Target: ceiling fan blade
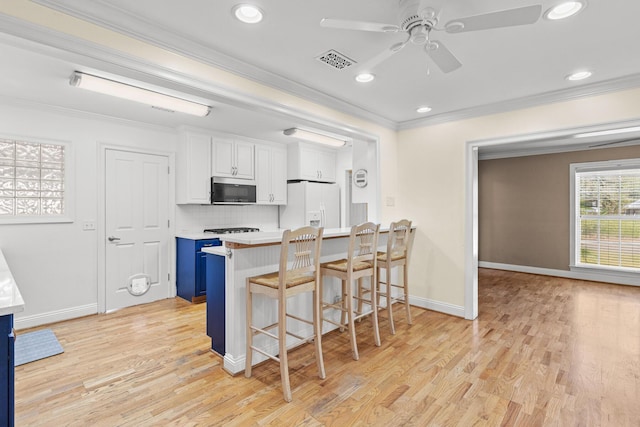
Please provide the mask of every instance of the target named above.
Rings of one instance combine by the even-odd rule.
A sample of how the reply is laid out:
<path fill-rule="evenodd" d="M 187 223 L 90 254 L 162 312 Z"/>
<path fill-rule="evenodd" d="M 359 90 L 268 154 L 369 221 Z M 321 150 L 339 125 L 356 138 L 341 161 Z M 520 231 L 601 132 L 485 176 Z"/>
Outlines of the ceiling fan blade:
<path fill-rule="evenodd" d="M 432 41 L 425 46 L 425 50 L 428 55 L 443 73 L 448 73 L 454 71 L 462 66 L 462 64 L 442 42 L 438 41 Z"/>
<path fill-rule="evenodd" d="M 444 28 L 449 33 L 454 33 L 474 31 L 513 26 L 532 24 L 538 20 L 542 11 L 542 5 L 533 5 L 524 7 L 489 13 L 449 21 Z"/>
<path fill-rule="evenodd" d="M 396 43 L 360 65 L 358 68 L 359 72 L 369 72 L 378 65 L 386 60 L 396 53 L 400 51 L 408 42 L 408 40 L 404 42 Z"/>
<path fill-rule="evenodd" d="M 400 31 L 400 29 L 397 25 L 371 22 L 338 19 L 324 18 L 320 22 L 320 26 L 326 28 L 330 28 L 362 31 L 383 32 L 390 32 L 394 33 Z"/>

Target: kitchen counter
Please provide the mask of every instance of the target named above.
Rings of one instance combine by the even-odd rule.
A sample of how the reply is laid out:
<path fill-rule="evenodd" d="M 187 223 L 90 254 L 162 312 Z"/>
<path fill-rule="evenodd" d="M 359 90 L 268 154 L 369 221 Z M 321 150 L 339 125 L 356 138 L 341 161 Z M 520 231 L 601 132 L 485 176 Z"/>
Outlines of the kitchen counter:
<path fill-rule="evenodd" d="M 0 316 L 3 316 L 20 312 L 24 310 L 24 301 L 7 263 L 1 250 L 0 251 Z"/>

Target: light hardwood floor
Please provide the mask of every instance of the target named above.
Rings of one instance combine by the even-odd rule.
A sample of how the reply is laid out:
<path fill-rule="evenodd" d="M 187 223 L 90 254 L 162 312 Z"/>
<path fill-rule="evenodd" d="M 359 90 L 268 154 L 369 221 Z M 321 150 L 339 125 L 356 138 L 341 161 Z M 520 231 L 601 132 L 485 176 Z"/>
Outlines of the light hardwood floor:
<path fill-rule="evenodd" d="M 318 379 L 311 344 L 290 353 L 290 363 L 293 403 L 282 400 L 278 365 L 271 361 L 254 369 L 253 378 L 232 377 L 221 369 L 221 359 L 208 351 L 209 341 L 205 334 L 205 304 L 193 305 L 176 298 L 105 314 L 48 325 L 56 334 L 65 350 L 63 354 L 16 368 L 16 425 L 76 426 L 219 425 L 290 425 L 469 426 L 473 425 L 640 426 L 640 288 L 619 286 L 491 270 L 480 270 L 480 317 L 469 321 L 413 307 L 414 325 L 407 325 L 401 304 L 396 306 L 396 336 L 389 335 L 386 318 L 381 311 L 382 347 L 374 347 L 368 319 L 357 325 L 360 361 L 353 361 L 346 332 L 326 334 L 323 341 L 327 379 Z"/>

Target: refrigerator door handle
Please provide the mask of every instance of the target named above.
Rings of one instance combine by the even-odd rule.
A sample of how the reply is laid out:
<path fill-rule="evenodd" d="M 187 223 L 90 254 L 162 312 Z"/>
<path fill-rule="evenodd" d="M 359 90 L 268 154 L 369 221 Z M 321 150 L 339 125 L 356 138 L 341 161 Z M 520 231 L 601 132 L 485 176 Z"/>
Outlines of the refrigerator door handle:
<path fill-rule="evenodd" d="M 320 210 L 321 215 L 321 219 L 320 223 L 321 227 L 325 227 L 325 221 L 326 221 L 324 205 L 321 205 Z"/>

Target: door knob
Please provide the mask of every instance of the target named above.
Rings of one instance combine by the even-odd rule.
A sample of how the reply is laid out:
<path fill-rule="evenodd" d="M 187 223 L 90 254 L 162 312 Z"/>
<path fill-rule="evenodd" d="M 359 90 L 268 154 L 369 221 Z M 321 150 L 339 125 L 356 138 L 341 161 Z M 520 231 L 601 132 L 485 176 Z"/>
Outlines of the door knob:
<path fill-rule="evenodd" d="M 115 241 L 119 241 L 121 239 L 113 236 L 109 236 L 111 237 L 108 237 L 108 240 L 111 242 Z"/>

